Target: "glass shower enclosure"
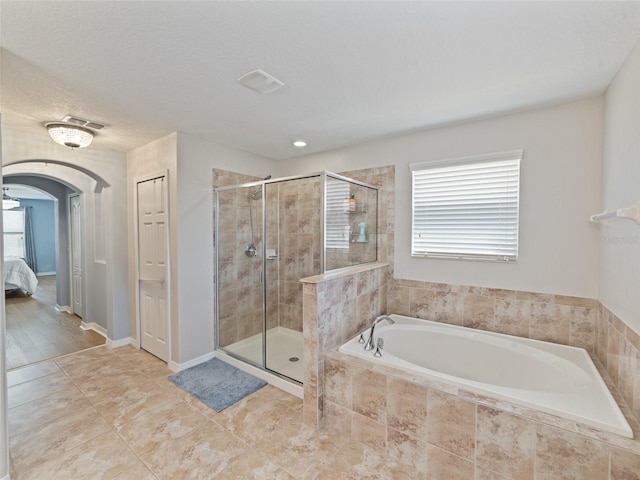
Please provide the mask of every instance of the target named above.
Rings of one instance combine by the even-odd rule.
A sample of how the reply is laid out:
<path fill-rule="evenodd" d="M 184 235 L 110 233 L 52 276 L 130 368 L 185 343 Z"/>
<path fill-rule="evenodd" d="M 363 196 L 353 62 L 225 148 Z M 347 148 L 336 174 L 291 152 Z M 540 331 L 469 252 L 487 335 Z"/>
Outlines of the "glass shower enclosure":
<path fill-rule="evenodd" d="M 303 381 L 302 287 L 300 279 L 348 266 L 377 260 L 377 214 L 378 192 L 375 187 L 330 172 L 323 172 L 304 176 L 265 180 L 215 189 L 215 198 L 216 314 L 215 318 L 216 348 L 237 359 L 298 383 Z"/>

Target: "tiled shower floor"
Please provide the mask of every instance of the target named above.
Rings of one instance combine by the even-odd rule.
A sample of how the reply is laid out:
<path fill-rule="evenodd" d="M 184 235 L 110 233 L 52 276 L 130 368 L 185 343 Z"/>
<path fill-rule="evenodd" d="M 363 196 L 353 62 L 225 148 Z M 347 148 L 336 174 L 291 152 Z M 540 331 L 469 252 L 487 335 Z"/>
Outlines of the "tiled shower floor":
<path fill-rule="evenodd" d="M 266 347 L 267 359 L 266 365 L 268 369 L 276 372 L 298 381 L 303 382 L 303 340 L 302 333 L 283 327 L 275 327 L 267 331 Z M 257 365 L 262 365 L 262 334 L 258 334 L 225 347 L 224 350 L 237 356 L 244 358 Z"/>

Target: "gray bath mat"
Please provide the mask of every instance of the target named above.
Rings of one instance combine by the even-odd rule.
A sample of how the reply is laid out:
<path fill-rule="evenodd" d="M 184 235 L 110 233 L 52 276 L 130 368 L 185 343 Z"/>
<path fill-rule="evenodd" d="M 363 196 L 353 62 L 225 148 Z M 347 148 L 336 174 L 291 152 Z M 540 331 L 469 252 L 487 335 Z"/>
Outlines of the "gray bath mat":
<path fill-rule="evenodd" d="M 169 380 L 216 411 L 219 412 L 230 406 L 264 386 L 267 382 L 228 364 L 216 358 L 214 358 L 203 363 L 169 376 Z"/>

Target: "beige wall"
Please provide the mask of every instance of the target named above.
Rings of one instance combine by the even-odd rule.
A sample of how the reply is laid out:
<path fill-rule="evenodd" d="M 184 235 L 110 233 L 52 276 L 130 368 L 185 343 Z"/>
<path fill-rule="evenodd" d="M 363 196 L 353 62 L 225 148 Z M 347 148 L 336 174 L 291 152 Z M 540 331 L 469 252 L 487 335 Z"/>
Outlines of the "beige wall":
<path fill-rule="evenodd" d="M 213 319 L 213 218 L 212 171 L 214 167 L 238 170 L 260 177 L 272 170 L 272 160 L 211 143 L 183 133 L 175 133 L 134 150 L 127 155 L 129 204 L 129 279 L 135 279 L 133 193 L 136 178 L 166 170 L 169 176 L 169 203 L 171 278 L 171 368 L 180 369 L 192 362 L 210 356 L 214 346 Z M 135 304 L 130 310 L 130 319 L 134 327 L 136 320 Z M 135 300 L 135 285 L 130 288 L 131 299 Z"/>
<path fill-rule="evenodd" d="M 633 205 L 640 201 L 640 88 L 640 43 L 635 48 L 607 90 L 605 98 L 604 149 L 603 170 L 603 193 L 601 209 L 616 209 Z M 600 238 L 600 272 L 599 279 L 600 299 L 610 310 L 638 333 L 640 333 L 640 226 L 630 220 L 616 220 L 605 226 L 598 227 Z"/>
<path fill-rule="evenodd" d="M 600 209 L 603 111 L 603 98 L 599 96 L 550 107 L 396 136 L 368 143 L 283 161 L 278 164 L 279 174 L 294 174 L 304 171 L 330 170 L 337 171 L 364 169 L 391 165 L 395 166 L 395 206 L 393 232 L 395 239 L 395 278 L 464 285 L 596 298 L 598 291 L 598 268 L 599 230 L 589 223 L 589 216 Z M 410 257 L 411 189 L 409 163 L 503 151 L 524 148 L 521 176 L 520 251 L 518 264 L 510 264 L 414 258 Z"/>

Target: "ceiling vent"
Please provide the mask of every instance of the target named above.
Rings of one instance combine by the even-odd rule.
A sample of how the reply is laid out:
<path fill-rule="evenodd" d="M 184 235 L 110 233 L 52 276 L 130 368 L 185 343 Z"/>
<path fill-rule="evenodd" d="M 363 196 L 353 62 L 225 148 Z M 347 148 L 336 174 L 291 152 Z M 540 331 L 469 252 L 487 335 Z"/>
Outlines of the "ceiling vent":
<path fill-rule="evenodd" d="M 69 115 L 66 115 L 62 120 L 63 122 L 75 125 L 77 126 L 89 128 L 95 130 L 100 130 L 106 127 L 107 125 L 83 119 Z"/>
<path fill-rule="evenodd" d="M 258 69 L 247 73 L 238 78 L 237 82 L 246 87 L 262 94 L 267 94 L 278 90 L 284 86 L 284 83 L 264 71 Z"/>

